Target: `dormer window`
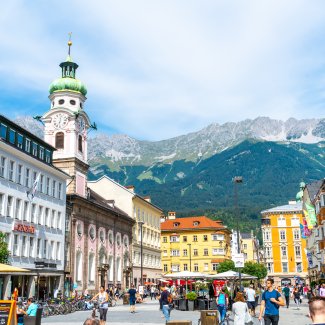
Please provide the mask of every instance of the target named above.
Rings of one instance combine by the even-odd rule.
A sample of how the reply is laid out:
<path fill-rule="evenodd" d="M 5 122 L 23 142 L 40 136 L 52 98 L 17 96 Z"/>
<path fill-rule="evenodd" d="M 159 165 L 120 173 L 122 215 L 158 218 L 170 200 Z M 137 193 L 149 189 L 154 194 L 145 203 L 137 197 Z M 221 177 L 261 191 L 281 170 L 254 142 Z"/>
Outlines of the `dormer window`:
<path fill-rule="evenodd" d="M 200 222 L 198 221 L 194 221 L 193 224 L 193 226 L 199 226 Z"/>
<path fill-rule="evenodd" d="M 179 227 L 180 223 L 178 222 L 176 222 L 172 225 L 174 225 L 174 227 Z"/>

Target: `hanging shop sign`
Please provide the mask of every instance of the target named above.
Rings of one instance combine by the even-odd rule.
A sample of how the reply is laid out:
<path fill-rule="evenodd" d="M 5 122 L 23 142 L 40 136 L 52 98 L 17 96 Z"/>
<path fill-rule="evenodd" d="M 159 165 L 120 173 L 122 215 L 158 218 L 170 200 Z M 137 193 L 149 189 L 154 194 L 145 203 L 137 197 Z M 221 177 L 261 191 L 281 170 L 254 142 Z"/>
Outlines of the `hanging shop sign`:
<path fill-rule="evenodd" d="M 34 234 L 35 232 L 35 227 L 30 225 L 26 225 L 17 223 L 17 224 L 14 225 L 14 231 L 18 231 L 21 232 Z"/>

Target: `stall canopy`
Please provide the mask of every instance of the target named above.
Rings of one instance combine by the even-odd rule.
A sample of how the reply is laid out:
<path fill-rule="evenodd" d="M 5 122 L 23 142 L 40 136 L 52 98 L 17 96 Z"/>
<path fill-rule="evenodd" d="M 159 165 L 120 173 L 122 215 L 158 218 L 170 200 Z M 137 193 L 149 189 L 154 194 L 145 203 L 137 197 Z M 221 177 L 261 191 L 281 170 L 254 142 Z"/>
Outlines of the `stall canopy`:
<path fill-rule="evenodd" d="M 178 279 L 185 279 L 200 278 L 204 278 L 207 276 L 204 274 L 199 272 L 181 271 L 182 272 L 178 272 L 166 274 L 163 276 L 167 278 Z"/>
<path fill-rule="evenodd" d="M 30 272 L 29 270 L 13 266 L 5 264 L 0 264 L 0 274 L 12 274 L 26 273 Z"/>
<path fill-rule="evenodd" d="M 208 279 L 216 279 L 231 280 L 235 280 L 239 279 L 239 273 L 234 271 L 228 271 L 224 272 L 212 275 L 206 275 L 205 277 Z M 257 279 L 257 277 L 242 273 L 241 274 L 241 279 L 244 280 L 252 280 Z"/>

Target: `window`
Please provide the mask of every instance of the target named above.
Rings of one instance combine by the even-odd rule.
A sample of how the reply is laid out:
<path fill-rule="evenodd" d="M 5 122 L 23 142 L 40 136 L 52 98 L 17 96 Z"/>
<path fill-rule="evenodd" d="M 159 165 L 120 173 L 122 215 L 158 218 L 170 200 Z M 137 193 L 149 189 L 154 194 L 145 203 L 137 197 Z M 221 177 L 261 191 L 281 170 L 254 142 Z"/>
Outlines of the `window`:
<path fill-rule="evenodd" d="M 2 215 L 3 208 L 4 202 L 4 194 L 0 193 L 0 215 Z"/>
<path fill-rule="evenodd" d="M 204 271 L 208 271 L 209 269 L 209 264 L 208 263 L 204 263 Z"/>
<path fill-rule="evenodd" d="M 179 227 L 180 223 L 178 222 L 176 222 L 172 225 L 175 227 Z"/>
<path fill-rule="evenodd" d="M 163 267 L 164 272 L 168 272 L 168 265 L 166 264 L 164 264 Z"/>
<path fill-rule="evenodd" d="M 23 135 L 18 133 L 17 138 L 17 147 L 21 149 L 23 148 Z"/>
<path fill-rule="evenodd" d="M 14 161 L 9 161 L 9 165 L 8 176 L 9 181 L 14 181 L 14 168 L 15 164 Z"/>
<path fill-rule="evenodd" d="M 7 126 L 1 123 L 0 128 L 0 137 L 4 139 L 6 139 L 7 135 Z"/>
<path fill-rule="evenodd" d="M 283 246 L 281 248 L 281 254 L 283 258 L 286 258 L 287 256 L 287 247 Z"/>
<path fill-rule="evenodd" d="M 163 243 L 167 243 L 167 237 L 163 237 Z"/>
<path fill-rule="evenodd" d="M 11 129 L 9 131 L 9 142 L 13 144 L 15 144 L 16 132 L 15 130 Z"/>
<path fill-rule="evenodd" d="M 301 247 L 299 246 L 295 246 L 295 252 L 296 258 L 301 258 Z"/>
<path fill-rule="evenodd" d="M 198 264 L 195 263 L 194 266 L 194 272 L 198 272 Z"/>
<path fill-rule="evenodd" d="M 32 223 L 36 223 L 36 219 L 37 217 L 36 213 L 37 209 L 36 208 L 36 204 L 33 203 L 32 205 L 31 220 Z"/>
<path fill-rule="evenodd" d="M 43 191 L 44 177 L 43 175 L 40 175 L 39 190 L 42 194 Z"/>
<path fill-rule="evenodd" d="M 29 256 L 32 257 L 34 256 L 34 238 L 32 237 L 30 237 L 29 250 Z"/>
<path fill-rule="evenodd" d="M 212 263 L 212 269 L 213 271 L 217 271 L 218 267 L 219 264 L 217 263 Z"/>
<path fill-rule="evenodd" d="M 273 264 L 271 263 L 266 263 L 266 268 L 267 266 L 268 273 L 272 273 L 273 271 Z"/>
<path fill-rule="evenodd" d="M 183 249 L 183 256 L 187 256 L 188 254 L 188 253 L 187 249 Z"/>
<path fill-rule="evenodd" d="M 61 99 L 58 101 L 59 105 L 63 105 L 65 101 L 62 99 Z"/>
<path fill-rule="evenodd" d="M 37 246 L 36 257 L 38 258 L 42 257 L 40 256 L 41 250 L 41 239 L 37 239 Z"/>
<path fill-rule="evenodd" d="M 31 140 L 27 138 L 25 140 L 25 151 L 29 153 L 30 153 L 31 145 Z"/>
<path fill-rule="evenodd" d="M 28 187 L 29 187 L 30 170 L 29 168 L 26 168 L 25 173 L 25 186 Z"/>
<path fill-rule="evenodd" d="M 56 149 L 64 149 L 64 133 L 62 132 L 58 132 L 57 134 L 56 132 L 55 141 L 55 145 Z"/>
<path fill-rule="evenodd" d="M 267 258 L 271 258 L 271 247 L 265 247 L 265 257 Z"/>
<path fill-rule="evenodd" d="M 163 256 L 168 256 L 167 250 L 163 250 Z"/>
<path fill-rule="evenodd" d="M 45 150 L 45 162 L 47 163 L 51 163 L 51 152 L 49 150 Z"/>
<path fill-rule="evenodd" d="M 59 183 L 58 186 L 58 199 L 62 199 L 62 183 Z"/>
<path fill-rule="evenodd" d="M 15 215 L 15 219 L 20 219 L 21 205 L 21 200 L 19 199 L 16 200 Z"/>
<path fill-rule="evenodd" d="M 59 242 L 57 242 L 56 252 L 55 255 L 55 259 L 58 260 L 60 259 L 60 255 L 61 243 Z"/>
<path fill-rule="evenodd" d="M 208 236 L 207 235 L 203 235 L 203 241 L 207 242 L 208 240 Z"/>
<path fill-rule="evenodd" d="M 265 241 L 269 241 L 271 238 L 271 234 L 269 230 L 266 230 L 264 234 L 265 240 Z"/>
<path fill-rule="evenodd" d="M 47 208 L 45 210 L 45 220 L 44 225 L 48 227 L 49 227 L 50 219 L 49 221 L 50 210 L 51 209 Z"/>
<path fill-rule="evenodd" d="M 288 271 L 288 263 L 286 262 L 282 262 L 282 272 L 287 273 Z"/>
<path fill-rule="evenodd" d="M 15 234 L 14 236 L 13 247 L 13 254 L 14 256 L 18 256 L 19 254 L 19 248 L 18 239 L 18 235 Z"/>
<path fill-rule="evenodd" d="M 180 256 L 179 251 L 180 250 L 171 250 L 171 256 Z"/>
<path fill-rule="evenodd" d="M 296 265 L 296 271 L 298 272 L 302 272 L 302 263 L 301 262 L 297 262 Z"/>
<path fill-rule="evenodd" d="M 213 248 L 212 251 L 212 255 L 218 255 L 218 249 L 217 248 Z"/>
<path fill-rule="evenodd" d="M 32 155 L 36 157 L 38 156 L 38 144 L 34 142 L 32 144 Z"/>
<path fill-rule="evenodd" d="M 183 269 L 184 271 L 188 271 L 188 264 L 183 264 Z"/>
<path fill-rule="evenodd" d="M 29 220 L 28 216 L 29 210 L 29 202 L 27 201 L 24 202 L 23 218 L 24 221 L 28 221 Z"/>
<path fill-rule="evenodd" d="M 7 209 L 6 214 L 8 217 L 12 217 L 12 212 L 13 202 L 13 198 L 12 196 L 8 196 L 7 205 Z"/>
<path fill-rule="evenodd" d="M 187 236 L 183 236 L 183 242 L 187 242 Z"/>
<path fill-rule="evenodd" d="M 177 236 L 171 236 L 170 238 L 170 242 L 179 242 L 179 237 Z"/>
<path fill-rule="evenodd" d="M 294 232 L 294 240 L 299 240 L 300 238 L 300 230 L 298 229 L 294 229 L 293 234 Z"/>
<path fill-rule="evenodd" d="M 82 137 L 80 134 L 78 137 L 78 148 L 79 152 L 81 152 L 82 154 L 83 150 L 83 144 Z"/>
<path fill-rule="evenodd" d="M 297 216 L 293 216 L 295 217 L 291 218 L 291 226 L 298 226 L 299 228 L 300 224 L 300 221 L 298 217 Z"/>
<path fill-rule="evenodd" d="M 39 151 L 39 158 L 42 160 L 44 160 L 44 148 L 40 146 Z"/>
<path fill-rule="evenodd" d="M 22 184 L 22 168 L 23 168 L 21 164 L 19 164 L 17 168 L 17 182 L 18 184 Z"/>
<path fill-rule="evenodd" d="M 27 256 L 27 238 L 26 236 L 22 236 L 22 253 L 21 255 L 25 257 Z"/>
<path fill-rule="evenodd" d="M 247 250 L 245 249 L 247 249 L 247 244 L 243 244 L 243 249 Z"/>
<path fill-rule="evenodd" d="M 56 211 L 54 210 L 52 210 L 52 217 L 50 223 L 51 228 L 56 228 L 56 223 L 55 225 L 56 219 Z"/>
<path fill-rule="evenodd" d="M 56 182 L 54 179 L 52 182 L 52 196 L 55 197 L 56 195 Z"/>
<path fill-rule="evenodd" d="M 209 254 L 208 253 L 208 249 L 206 247 L 204 250 L 204 256 L 208 256 Z"/>
<path fill-rule="evenodd" d="M 286 234 L 285 230 L 280 230 L 280 240 L 286 240 Z"/>
<path fill-rule="evenodd" d="M 177 263 L 176 265 L 172 265 L 171 268 L 172 272 L 176 272 L 180 271 L 180 267 Z"/>
<path fill-rule="evenodd" d="M 193 251 L 193 255 L 196 256 L 198 256 L 198 249 L 194 249 Z"/>
<path fill-rule="evenodd" d="M 0 164 L 0 176 L 3 177 L 4 177 L 5 173 L 6 158 L 5 157 L 1 157 Z"/>
<path fill-rule="evenodd" d="M 43 219 L 43 207 L 41 206 L 39 206 L 39 211 L 38 220 L 38 224 L 40 224 L 41 226 Z"/>
<path fill-rule="evenodd" d="M 57 229 L 61 229 L 61 212 L 58 212 L 57 215 L 57 226 L 56 224 Z"/>
<path fill-rule="evenodd" d="M 48 176 L 46 179 L 46 194 L 49 195 L 50 191 L 50 179 Z"/>
<path fill-rule="evenodd" d="M 197 235 L 194 235 L 193 238 L 193 242 L 196 242 L 197 240 Z"/>
<path fill-rule="evenodd" d="M 46 240 L 44 240 L 43 255 L 44 258 L 47 258 L 47 251 L 48 241 Z"/>
<path fill-rule="evenodd" d="M 285 227 L 286 225 L 286 219 L 282 216 L 281 215 L 278 219 L 278 226 L 281 227 Z"/>

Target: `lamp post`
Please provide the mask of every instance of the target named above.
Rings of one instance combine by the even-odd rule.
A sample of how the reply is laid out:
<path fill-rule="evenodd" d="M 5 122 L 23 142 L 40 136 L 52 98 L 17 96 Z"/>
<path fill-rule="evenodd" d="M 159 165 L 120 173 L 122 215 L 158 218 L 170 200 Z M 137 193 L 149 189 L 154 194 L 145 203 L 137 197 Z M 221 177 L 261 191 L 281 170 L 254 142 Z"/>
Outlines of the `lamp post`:
<path fill-rule="evenodd" d="M 190 273 L 191 271 L 191 244 L 190 243 L 186 244 L 189 246 L 189 251 L 190 265 Z"/>
<path fill-rule="evenodd" d="M 140 227 L 141 240 L 140 245 L 140 256 L 141 260 L 139 261 L 141 261 L 140 268 L 141 272 L 140 270 L 141 278 L 141 285 L 143 285 L 143 226 L 144 222 L 143 221 L 139 221 L 138 224 Z"/>
<path fill-rule="evenodd" d="M 235 208 L 236 224 L 237 242 L 237 253 L 240 254 L 241 252 L 240 242 L 239 233 L 239 218 L 238 199 L 238 184 L 239 184 L 243 183 L 243 179 L 242 176 L 236 176 L 233 178 L 234 186 L 234 198 Z M 241 272 L 240 267 L 238 271 L 239 275 L 239 288 L 241 291 Z"/>

